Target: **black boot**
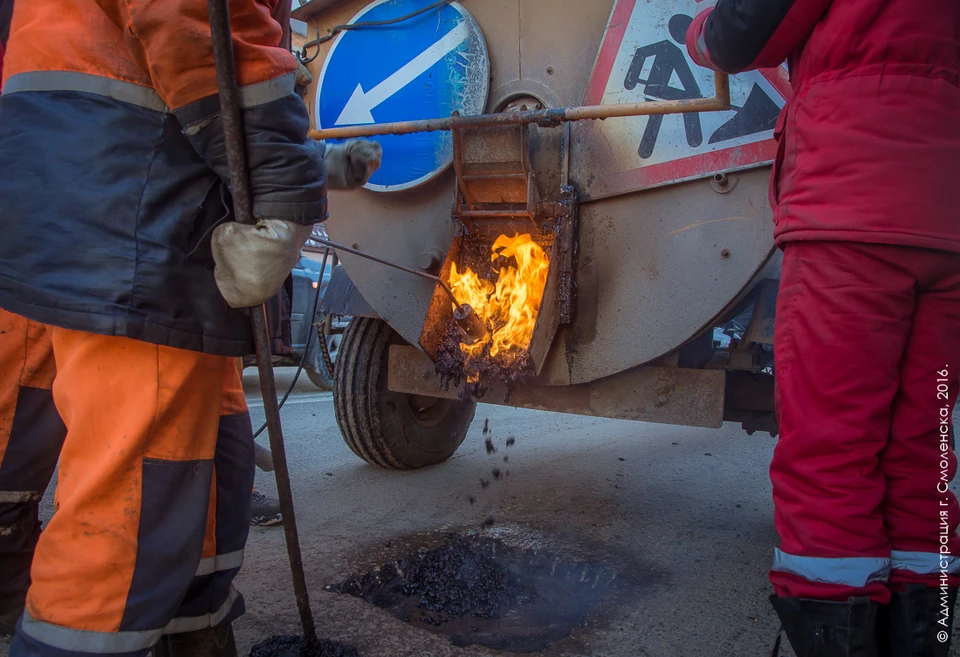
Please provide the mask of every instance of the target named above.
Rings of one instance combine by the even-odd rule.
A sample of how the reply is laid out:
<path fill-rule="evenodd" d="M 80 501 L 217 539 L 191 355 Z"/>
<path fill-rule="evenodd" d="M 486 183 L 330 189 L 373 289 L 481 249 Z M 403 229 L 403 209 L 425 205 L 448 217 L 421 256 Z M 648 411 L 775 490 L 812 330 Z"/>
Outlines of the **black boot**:
<path fill-rule="evenodd" d="M 957 598 L 957 588 L 949 588 L 945 592 L 939 587 L 931 588 L 921 584 L 911 584 L 902 592 L 893 592 L 890 604 L 881 608 L 878 614 L 878 639 L 881 657 L 947 657 L 950 650 L 954 611 Z"/>
<path fill-rule="evenodd" d="M 231 624 L 192 632 L 164 635 L 152 651 L 152 657 L 237 657 L 237 650 Z"/>
<path fill-rule="evenodd" d="M 852 598 L 846 603 L 771 596 L 771 602 L 779 617 L 792 647 L 798 657 L 878 657 L 874 633 L 878 604 L 867 598 Z"/>
<path fill-rule="evenodd" d="M 18 606 L 11 609 L 0 611 L 0 636 L 11 636 L 14 634 L 16 625 L 24 610 L 24 606 Z"/>

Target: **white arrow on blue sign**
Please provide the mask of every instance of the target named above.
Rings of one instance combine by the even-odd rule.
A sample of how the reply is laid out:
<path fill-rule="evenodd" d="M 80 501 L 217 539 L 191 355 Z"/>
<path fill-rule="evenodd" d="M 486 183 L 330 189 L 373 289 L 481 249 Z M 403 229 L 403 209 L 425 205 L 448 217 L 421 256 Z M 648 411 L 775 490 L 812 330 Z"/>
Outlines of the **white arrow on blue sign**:
<path fill-rule="evenodd" d="M 316 125 L 320 128 L 339 127 L 447 117 L 456 112 L 465 115 L 481 114 L 485 108 L 489 87 L 490 66 L 485 42 L 476 21 L 459 3 L 454 2 L 392 25 L 343 31 L 336 38 L 320 73 L 316 106 Z M 377 191 L 398 191 L 412 188 L 430 181 L 449 167 L 453 159 L 452 137 L 449 131 L 378 137 L 383 149 L 382 165 L 365 187 Z M 380 21 L 402 17 L 432 4 L 434 0 L 379 0 L 370 4 L 351 19 L 350 23 Z"/>

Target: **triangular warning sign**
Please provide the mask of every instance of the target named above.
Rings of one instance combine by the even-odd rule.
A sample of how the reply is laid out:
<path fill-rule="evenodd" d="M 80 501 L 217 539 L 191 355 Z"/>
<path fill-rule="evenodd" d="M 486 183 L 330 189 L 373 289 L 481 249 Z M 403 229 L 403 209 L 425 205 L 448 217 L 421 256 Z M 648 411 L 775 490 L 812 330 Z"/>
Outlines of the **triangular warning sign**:
<path fill-rule="evenodd" d="M 740 74 L 730 78 L 731 111 L 626 118 L 596 123 L 589 129 L 590 139 L 606 148 L 607 153 L 595 163 L 603 169 L 592 168 L 590 180 L 585 183 L 584 197 L 594 199 L 709 176 L 717 172 L 757 167 L 771 162 L 776 149 L 771 134 L 790 90 L 784 67 Z M 698 0 L 616 0 L 586 91 L 584 105 L 592 105 L 703 98 L 714 95 L 714 72 L 696 65 L 687 54 L 684 36 L 698 10 Z"/>

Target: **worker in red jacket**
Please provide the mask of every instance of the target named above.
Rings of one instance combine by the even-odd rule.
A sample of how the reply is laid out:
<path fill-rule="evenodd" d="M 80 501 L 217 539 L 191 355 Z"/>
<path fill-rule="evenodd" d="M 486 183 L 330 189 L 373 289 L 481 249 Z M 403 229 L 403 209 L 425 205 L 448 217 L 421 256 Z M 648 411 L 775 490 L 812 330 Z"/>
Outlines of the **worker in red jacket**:
<path fill-rule="evenodd" d="M 775 328 L 776 401 L 781 434 L 771 466 L 776 525 L 782 541 L 772 565 L 773 604 L 799 657 L 844 655 L 945 656 L 948 652 L 960 570 L 959 507 L 947 485 L 956 470 L 951 419 L 960 373 L 960 36 L 960 3 L 955 0 L 721 0 L 697 16 L 686 34 L 688 50 L 698 64 L 731 73 L 789 63 L 793 94 L 782 111 L 775 133 L 779 145 L 770 186 L 776 240 L 784 254 Z"/>
<path fill-rule="evenodd" d="M 278 292 L 313 224 L 326 219 L 327 166 L 332 187 L 361 186 L 379 162 L 379 147 L 367 141 L 328 148 L 307 138 L 307 108 L 294 92 L 296 63 L 289 51 L 280 47 L 281 27 L 271 14 L 282 0 L 238 0 L 230 2 L 254 213 L 268 229 L 238 226 L 232 220 L 206 1 L 91 0 L 0 0 L 0 39 L 3 62 L 0 103 L 0 337 L 0 628 L 18 618 L 10 657 L 87 657 L 98 654 L 165 657 L 236 657 L 230 623 L 244 611 L 243 598 L 231 584 L 242 563 L 248 529 L 254 462 L 252 430 L 234 358 L 251 352 L 249 320 L 242 308 L 261 303 Z M 57 512 L 38 540 L 36 507 L 60 454 Z"/>

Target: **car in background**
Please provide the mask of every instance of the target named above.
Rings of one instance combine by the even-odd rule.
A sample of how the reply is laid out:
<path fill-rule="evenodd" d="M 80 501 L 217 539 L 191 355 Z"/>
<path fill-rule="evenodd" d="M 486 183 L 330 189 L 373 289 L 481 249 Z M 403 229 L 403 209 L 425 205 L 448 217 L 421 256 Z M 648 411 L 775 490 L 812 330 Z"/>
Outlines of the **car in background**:
<path fill-rule="evenodd" d="M 332 256 L 324 269 L 322 283 L 320 279 L 321 261 L 302 256 L 292 271 L 293 293 L 291 313 L 291 332 L 292 354 L 272 357 L 274 366 L 299 366 L 303 361 L 303 370 L 312 383 L 321 390 L 332 390 L 333 378 L 326 365 L 319 344 L 318 324 L 324 321 L 324 317 L 318 315 L 319 303 L 329 283 L 333 269 Z M 336 361 L 344 330 L 351 319 L 347 318 L 332 318 L 331 324 L 327 328 L 325 340 L 332 362 Z M 255 366 L 255 357 L 249 356 L 244 359 L 244 367 Z"/>

